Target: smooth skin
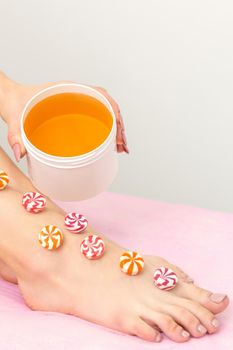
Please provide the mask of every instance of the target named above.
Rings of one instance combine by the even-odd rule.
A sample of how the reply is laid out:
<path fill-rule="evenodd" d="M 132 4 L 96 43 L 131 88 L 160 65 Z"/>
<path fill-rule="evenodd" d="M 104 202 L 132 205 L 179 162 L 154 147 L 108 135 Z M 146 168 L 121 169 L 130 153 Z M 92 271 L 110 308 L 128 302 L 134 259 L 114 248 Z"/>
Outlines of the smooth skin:
<path fill-rule="evenodd" d="M 0 192 L 0 272 L 3 278 L 13 283 L 18 283 L 26 304 L 33 310 L 54 311 L 71 314 L 125 333 L 135 335 L 145 340 L 157 342 L 162 341 L 162 332 L 175 342 L 186 342 L 192 337 L 198 338 L 208 334 L 215 333 L 219 328 L 219 322 L 215 315 L 225 310 L 229 302 L 228 298 L 225 294 L 213 293 L 196 286 L 182 270 L 160 257 L 145 256 L 145 267 L 140 275 L 132 277 L 123 274 L 119 268 L 119 257 L 125 249 L 101 234 L 106 244 L 106 252 L 100 260 L 90 261 L 80 254 L 79 247 L 82 240 L 89 233 L 97 233 L 90 225 L 83 234 L 76 235 L 64 230 L 64 211 L 47 198 L 47 209 L 38 214 L 29 213 L 21 206 L 21 199 L 24 192 L 29 191 L 36 191 L 28 178 L 15 166 L 2 149 L 0 149 L 0 167 L 8 173 L 11 181 L 9 186 L 4 190 Z M 48 251 L 40 246 L 36 235 L 44 225 L 52 223 L 63 229 L 64 237 L 64 244 L 55 251 Z M 155 268 L 163 265 L 170 267 L 178 274 L 179 282 L 175 289 L 168 291 L 161 291 L 153 285 L 152 277 Z"/>

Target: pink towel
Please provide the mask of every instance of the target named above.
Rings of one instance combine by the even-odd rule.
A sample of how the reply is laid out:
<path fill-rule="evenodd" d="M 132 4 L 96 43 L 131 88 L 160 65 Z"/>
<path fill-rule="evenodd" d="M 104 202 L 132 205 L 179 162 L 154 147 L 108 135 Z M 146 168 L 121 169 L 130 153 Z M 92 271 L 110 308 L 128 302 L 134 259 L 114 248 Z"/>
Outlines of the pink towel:
<path fill-rule="evenodd" d="M 233 277 L 232 273 L 233 259 L 232 249 L 233 245 L 232 237 L 233 231 L 233 215 L 180 205 L 168 204 L 140 198 L 127 196 L 111 193 L 104 193 L 95 198 L 84 202 L 60 204 L 68 211 L 76 210 L 85 214 L 96 229 L 127 247 L 136 249 L 145 254 L 152 254 L 162 256 L 182 267 L 201 285 L 216 292 L 227 292 L 229 296 L 233 298 Z M 76 349 L 89 350 L 121 350 L 174 349 L 209 350 L 213 349 L 224 350 L 233 350 L 233 311 L 231 306 L 220 318 L 222 325 L 221 330 L 218 334 L 206 336 L 201 339 L 191 339 L 188 343 L 176 344 L 165 338 L 161 344 L 149 343 L 132 336 L 123 335 L 74 317 L 57 313 L 32 311 L 25 306 L 17 287 L 4 281 L 0 280 L 0 350 L 7 350 L 72 350 Z"/>

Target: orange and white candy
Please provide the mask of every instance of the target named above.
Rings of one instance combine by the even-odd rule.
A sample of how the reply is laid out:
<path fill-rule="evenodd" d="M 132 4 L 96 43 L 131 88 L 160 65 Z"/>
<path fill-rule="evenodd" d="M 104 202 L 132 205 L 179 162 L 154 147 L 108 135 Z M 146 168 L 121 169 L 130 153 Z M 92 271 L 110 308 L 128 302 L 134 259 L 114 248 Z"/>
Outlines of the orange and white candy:
<path fill-rule="evenodd" d="M 62 232 L 57 226 L 53 225 L 47 225 L 43 227 L 38 236 L 39 242 L 42 246 L 43 247 L 49 250 L 54 250 L 56 249 L 62 244 L 63 240 L 63 236 Z"/>
<path fill-rule="evenodd" d="M 120 269 L 125 273 L 132 276 L 135 275 L 139 274 L 142 270 L 144 266 L 144 260 L 141 255 L 136 252 L 132 251 L 127 251 L 123 253 L 120 258 Z"/>
<path fill-rule="evenodd" d="M 0 170 L 0 190 L 1 190 L 5 189 L 9 182 L 9 178 L 6 172 L 2 170 Z"/>

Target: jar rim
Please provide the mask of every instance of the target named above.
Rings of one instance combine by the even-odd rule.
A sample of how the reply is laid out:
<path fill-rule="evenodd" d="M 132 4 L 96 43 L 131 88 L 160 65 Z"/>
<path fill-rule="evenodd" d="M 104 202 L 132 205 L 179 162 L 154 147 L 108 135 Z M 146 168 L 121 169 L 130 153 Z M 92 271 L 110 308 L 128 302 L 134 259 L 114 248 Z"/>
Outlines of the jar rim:
<path fill-rule="evenodd" d="M 105 150 L 111 144 L 112 138 L 116 136 L 116 117 L 112 107 L 110 103 L 106 97 L 100 92 L 93 88 L 83 84 L 71 83 L 61 83 L 43 89 L 31 97 L 26 104 L 23 110 L 21 117 L 21 133 L 22 139 L 26 149 L 31 153 L 33 157 L 42 162 L 48 165 L 65 168 L 71 168 L 75 166 L 82 166 L 98 159 Z M 73 88 L 79 88 L 92 93 L 89 96 L 95 95 L 95 99 L 96 98 L 107 107 L 112 117 L 113 123 L 110 131 L 106 139 L 97 147 L 93 150 L 81 155 L 64 157 L 47 154 L 39 149 L 30 142 L 24 130 L 24 120 L 27 114 L 33 106 L 44 98 L 40 99 L 43 95 L 47 93 L 56 89 L 60 89 Z M 62 93 L 68 92 L 81 93 L 76 91 L 68 91 L 64 90 Z M 60 93 L 58 92 L 47 96 L 51 96 Z M 39 98 L 39 100 L 34 104 L 32 103 Z"/>

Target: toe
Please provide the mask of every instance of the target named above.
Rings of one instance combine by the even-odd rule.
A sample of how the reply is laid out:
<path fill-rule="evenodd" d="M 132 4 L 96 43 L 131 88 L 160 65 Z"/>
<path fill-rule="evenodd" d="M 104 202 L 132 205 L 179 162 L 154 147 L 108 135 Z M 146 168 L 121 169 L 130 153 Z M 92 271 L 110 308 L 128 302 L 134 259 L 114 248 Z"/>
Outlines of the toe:
<path fill-rule="evenodd" d="M 170 304 L 165 304 L 167 305 L 163 305 L 163 311 L 167 314 L 171 316 L 175 321 L 185 329 L 194 337 L 199 337 L 203 336 L 207 333 L 207 329 L 193 313 L 184 307 L 179 306 Z"/>
<path fill-rule="evenodd" d="M 204 332 L 204 328 L 211 334 L 217 332 L 219 328 L 220 324 L 215 315 L 206 308 L 200 304 L 198 302 L 183 298 L 175 298 L 177 299 L 173 302 L 181 308 L 184 309 L 192 314 L 195 318 L 199 320 L 199 322 L 198 329 L 199 332 L 202 332 L 205 334 Z M 196 335 L 191 332 L 192 335 L 196 336 Z M 202 325 L 203 327 L 199 327 L 199 325 Z M 190 330 L 190 327 L 186 329 Z M 187 320 L 188 322 L 188 317 Z"/>
<path fill-rule="evenodd" d="M 155 312 L 147 309 L 142 317 L 144 320 L 154 324 L 161 329 L 162 332 L 172 340 L 179 343 L 181 342 L 185 342 L 190 339 L 190 333 L 188 332 L 182 327 L 170 316 L 166 314 Z"/>
<path fill-rule="evenodd" d="M 143 320 L 139 318 L 135 321 L 134 320 L 130 326 L 128 324 L 129 332 L 130 334 L 135 335 L 144 340 L 154 342 L 159 342 L 162 340 L 162 336 L 160 332 L 148 324 Z"/>
<path fill-rule="evenodd" d="M 201 288 L 193 284 L 188 284 L 181 281 L 180 282 L 177 286 L 172 292 L 178 296 L 189 299 L 195 301 L 199 303 L 205 307 L 213 313 L 216 314 L 221 312 L 228 306 L 229 302 L 227 295 L 219 293 L 213 293 L 207 290 Z"/>

